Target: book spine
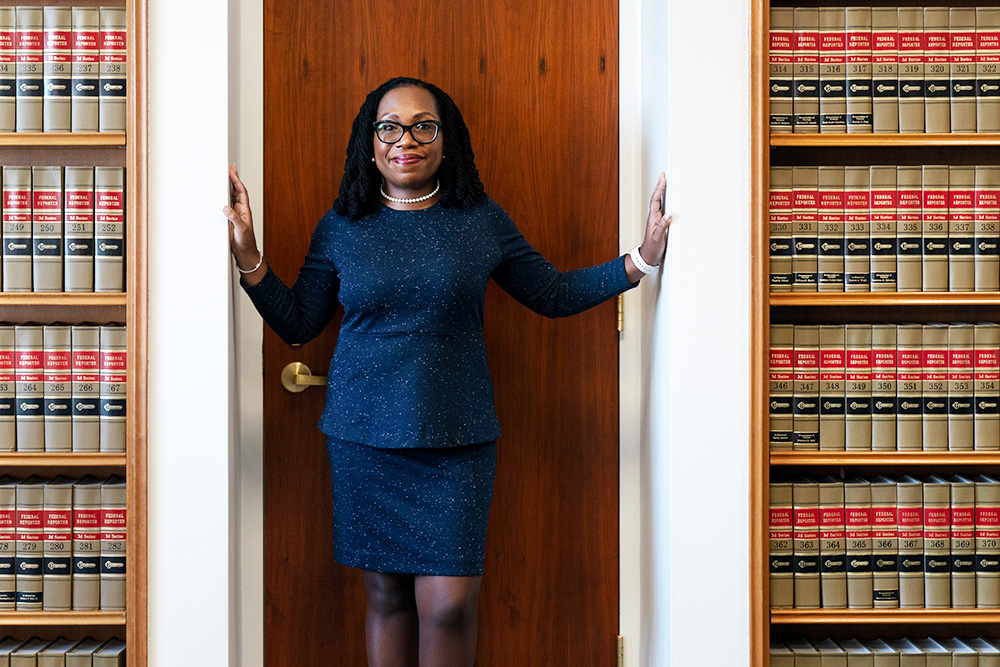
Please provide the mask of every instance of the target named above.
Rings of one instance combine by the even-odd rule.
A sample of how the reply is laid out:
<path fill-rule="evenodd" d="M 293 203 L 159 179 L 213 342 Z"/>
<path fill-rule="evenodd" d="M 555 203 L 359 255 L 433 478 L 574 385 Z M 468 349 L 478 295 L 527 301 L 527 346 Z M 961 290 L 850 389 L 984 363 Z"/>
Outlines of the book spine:
<path fill-rule="evenodd" d="M 16 132 L 39 132 L 43 130 L 42 113 L 43 85 L 43 16 L 41 7 L 18 6 L 15 13 L 17 27 L 16 66 Z"/>
<path fill-rule="evenodd" d="M 922 167 L 898 166 L 896 176 L 897 194 L 897 292 L 921 291 L 922 285 Z"/>
<path fill-rule="evenodd" d="M 846 393 L 845 400 L 846 416 L 845 449 L 850 450 L 871 450 L 872 423 L 871 408 L 872 340 L 872 325 L 851 324 L 846 326 Z"/>
<path fill-rule="evenodd" d="M 72 16 L 71 9 L 67 7 L 47 6 L 43 8 L 44 31 L 43 68 L 43 129 L 47 132 L 68 132 L 71 128 L 70 116 L 71 112 L 71 54 Z"/>
<path fill-rule="evenodd" d="M 975 291 L 1000 291 L 1000 166 L 975 166 L 974 242 Z"/>
<path fill-rule="evenodd" d="M 820 133 L 846 133 L 846 57 L 845 12 L 843 7 L 820 7 L 819 12 L 819 117 Z"/>
<path fill-rule="evenodd" d="M 793 167 L 793 245 L 792 268 L 793 277 L 792 292 L 817 292 L 817 276 L 818 266 L 817 261 L 818 231 L 817 227 L 818 169 L 814 167 Z"/>
<path fill-rule="evenodd" d="M 14 7 L 0 7 L 0 132 L 12 132 L 16 130 L 15 119 L 16 97 L 16 23 Z"/>
<path fill-rule="evenodd" d="M 948 236 L 949 170 L 948 166 L 923 166 L 922 263 L 923 291 L 948 291 Z"/>
<path fill-rule="evenodd" d="M 886 478 L 879 478 L 871 485 L 872 499 L 872 556 L 873 578 L 873 607 L 878 608 L 899 608 L 898 530 L 899 531 L 895 482 Z"/>
<path fill-rule="evenodd" d="M 126 128 L 127 60 L 126 21 L 124 8 L 100 7 L 100 14 L 100 55 L 99 132 L 124 132 Z"/>
<path fill-rule="evenodd" d="M 30 292 L 32 288 L 32 226 L 31 167 L 4 166 L 2 170 L 3 176 L 3 204 L 2 208 L 3 238 L 2 286 L 4 292 Z"/>
<path fill-rule="evenodd" d="M 837 166 L 819 166 L 818 171 L 818 197 L 817 206 L 818 252 L 817 262 L 818 276 L 818 291 L 843 292 L 844 285 L 844 168 Z"/>
<path fill-rule="evenodd" d="M 974 449 L 985 451 L 1000 451 L 1000 325 L 983 323 L 974 325 Z"/>
<path fill-rule="evenodd" d="M 100 414 L 100 452 L 124 452 L 126 448 L 125 442 L 127 377 L 127 340 L 125 327 L 115 326 L 102 326 L 100 330 L 101 348 Z"/>
<path fill-rule="evenodd" d="M 871 211 L 870 264 L 870 291 L 897 291 L 897 207 L 896 168 L 892 166 L 872 166 L 870 172 L 870 207 Z"/>
<path fill-rule="evenodd" d="M 99 484 L 80 482 L 74 486 L 73 501 L 73 609 L 79 611 L 92 611 L 100 608 L 100 585 L 101 531 L 101 488 Z"/>
<path fill-rule="evenodd" d="M 975 499 L 976 565 L 975 571 L 976 581 L 976 606 L 980 608 L 1000 608 L 1000 482 L 993 478 L 981 476 L 975 480 Z"/>
<path fill-rule="evenodd" d="M 98 167 L 94 169 L 95 189 L 95 272 L 94 283 L 96 292 L 122 292 L 124 288 L 124 231 L 125 221 L 124 202 L 124 178 L 123 169 L 119 167 Z"/>
<path fill-rule="evenodd" d="M 848 480 L 845 484 L 845 501 L 846 545 L 848 595 L 848 607 L 853 609 L 873 607 L 872 531 L 871 510 L 871 492 L 869 483 L 861 480 Z"/>
<path fill-rule="evenodd" d="M 975 486 L 970 480 L 956 476 L 951 483 L 951 521 L 950 525 L 951 589 L 951 607 L 964 608 L 976 607 L 975 552 Z"/>
<path fill-rule="evenodd" d="M 774 8 L 770 8 L 770 45 L 769 56 L 770 128 L 771 133 L 792 133 L 792 94 L 793 80 L 792 76 L 793 38 L 793 10 L 789 8 Z"/>
<path fill-rule="evenodd" d="M 819 89 L 818 12 L 817 8 L 797 7 L 794 10 L 793 53 L 793 132 L 798 133 L 815 133 L 819 131 Z"/>
<path fill-rule="evenodd" d="M 788 167 L 771 167 L 770 172 L 769 215 L 769 271 L 771 292 L 790 292 L 792 284 L 792 169 Z"/>
<path fill-rule="evenodd" d="M 791 451 L 793 442 L 793 342 L 794 330 L 792 325 L 771 325 L 770 330 L 769 371 L 769 443 L 771 451 Z"/>
<path fill-rule="evenodd" d="M 816 482 L 811 480 L 801 480 L 793 484 L 793 502 L 794 600 L 796 609 L 815 609 L 820 607 L 819 523 L 818 486 Z"/>
<path fill-rule="evenodd" d="M 896 450 L 897 374 L 896 325 L 872 325 L 872 424 L 871 449 L 878 451 L 892 451 Z"/>
<path fill-rule="evenodd" d="M 824 450 L 845 450 L 845 384 L 846 370 L 845 329 L 843 325 L 820 325 L 820 394 L 819 449 Z"/>
<path fill-rule="evenodd" d="M 16 439 L 15 413 L 15 346 L 14 327 L 10 325 L 0 325 L 0 451 L 14 451 Z"/>
<path fill-rule="evenodd" d="M 922 366 L 923 362 L 922 347 L 922 326 L 910 324 L 897 326 L 897 414 L 896 449 L 901 451 L 906 450 L 921 450 L 923 446 L 923 383 Z"/>
<path fill-rule="evenodd" d="M 869 168 L 849 166 L 845 168 L 845 292 L 866 292 L 870 290 L 870 238 L 871 234 L 870 211 L 870 181 Z"/>
<path fill-rule="evenodd" d="M 948 357 L 948 446 L 949 450 L 968 451 L 973 450 L 974 438 L 974 407 L 973 403 L 974 361 L 974 326 L 966 324 L 954 324 L 949 326 Z"/>
<path fill-rule="evenodd" d="M 822 608 L 847 608 L 846 558 L 846 539 L 843 483 L 833 478 L 829 478 L 819 482 L 819 523 L 821 602 Z"/>
<path fill-rule="evenodd" d="M 17 611 L 41 611 L 43 588 L 42 580 L 43 566 L 43 485 L 36 483 L 23 483 L 16 486 L 16 607 Z"/>
<path fill-rule="evenodd" d="M 819 382 L 819 335 L 818 326 L 800 325 L 794 328 L 793 359 L 793 449 L 797 451 L 818 450 L 819 424 L 818 386 Z"/>
<path fill-rule="evenodd" d="M 792 487 L 791 482 L 772 482 L 770 486 L 769 527 L 769 565 L 770 607 L 774 609 L 785 609 L 794 607 L 793 571 L 793 520 Z"/>
<path fill-rule="evenodd" d="M 72 451 L 97 452 L 100 448 L 100 329 L 95 326 L 76 325 L 72 327 Z"/>
<path fill-rule="evenodd" d="M 44 419 L 43 396 L 44 374 L 43 345 L 43 331 L 41 326 L 16 325 L 15 330 L 15 347 L 16 442 L 18 451 L 44 451 Z"/>
<path fill-rule="evenodd" d="M 45 325 L 43 329 L 44 399 L 44 425 L 45 451 L 70 451 L 72 447 L 72 387 L 71 364 L 71 331 L 69 326 Z"/>
<path fill-rule="evenodd" d="M 950 486 L 948 482 L 932 477 L 931 481 L 924 483 L 924 559 L 925 607 L 930 608 L 946 608 L 951 606 L 950 593 L 951 588 L 950 519 Z"/>
<path fill-rule="evenodd" d="M 899 132 L 904 133 L 924 133 L 925 123 L 924 63 L 926 41 L 923 30 L 923 13 L 920 7 L 899 7 L 897 12 L 899 61 Z"/>
<path fill-rule="evenodd" d="M 95 7 L 73 7 L 72 12 L 73 26 L 72 65 L 71 127 L 73 132 L 96 132 L 99 126 L 98 119 L 100 77 L 100 16 L 99 9 Z"/>
<path fill-rule="evenodd" d="M 950 131 L 950 104 L 949 81 L 950 72 L 949 53 L 950 48 L 949 29 L 949 11 L 947 7 L 924 7 L 925 64 L 925 133 L 946 133 Z"/>
<path fill-rule="evenodd" d="M 949 171 L 948 257 L 948 291 L 973 291 L 975 287 L 975 166 L 950 166 Z"/>
<path fill-rule="evenodd" d="M 846 7 L 847 81 L 847 132 L 852 133 L 872 133 L 872 108 L 873 104 L 872 93 L 872 16 L 870 7 Z"/>
<path fill-rule="evenodd" d="M 1000 132 L 1000 8 L 992 7 L 976 7 L 976 95 L 977 115 L 976 126 L 978 132 Z"/>
<path fill-rule="evenodd" d="M 43 533 L 43 610 L 48 611 L 67 611 L 71 609 L 72 569 L 72 484 L 54 481 L 45 485 L 44 492 Z"/>
<path fill-rule="evenodd" d="M 914 478 L 903 478 L 897 481 L 897 507 L 899 550 L 898 548 L 899 568 L 900 608 L 924 608 L 923 539 L 924 530 L 923 521 L 923 499 L 922 484 Z"/>
<path fill-rule="evenodd" d="M 872 7 L 872 61 L 873 131 L 880 133 L 895 133 L 899 131 L 898 78 L 899 72 L 897 18 L 897 7 Z"/>
<path fill-rule="evenodd" d="M 55 292 L 62 291 L 63 279 L 62 271 L 63 257 L 63 200 L 62 167 L 32 167 L 32 247 L 33 287 L 35 292 Z"/>
<path fill-rule="evenodd" d="M 949 11 L 950 57 L 950 114 L 951 120 L 950 131 L 955 133 L 976 131 L 976 9 L 968 7 L 952 7 Z"/>
<path fill-rule="evenodd" d="M 16 610 L 16 505 L 15 486 L 11 484 L 5 484 L 0 487 L 0 611 L 8 612 Z"/>
<path fill-rule="evenodd" d="M 923 383 L 923 450 L 948 450 L 948 398 L 947 394 L 948 380 L 948 326 L 932 324 L 923 326 L 923 353 L 922 357 Z"/>
<path fill-rule="evenodd" d="M 126 491 L 124 481 L 111 481 L 102 485 L 101 494 L 102 499 L 101 522 L 101 591 L 100 598 L 102 611 L 125 611 L 126 583 L 126 544 L 127 536 Z"/>
<path fill-rule="evenodd" d="M 66 292 L 94 292 L 94 170 L 90 167 L 66 166 L 65 171 L 64 277 L 64 288 Z"/>

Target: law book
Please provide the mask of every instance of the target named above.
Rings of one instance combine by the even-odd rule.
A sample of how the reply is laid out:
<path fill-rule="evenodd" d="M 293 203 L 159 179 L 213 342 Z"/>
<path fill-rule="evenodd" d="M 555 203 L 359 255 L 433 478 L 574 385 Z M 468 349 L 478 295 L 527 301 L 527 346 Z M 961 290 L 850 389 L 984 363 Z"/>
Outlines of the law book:
<path fill-rule="evenodd" d="M 769 99 L 770 133 L 792 133 L 792 94 L 793 80 L 792 76 L 793 40 L 793 10 L 788 8 L 771 7 L 770 11 L 769 86 Z"/>
<path fill-rule="evenodd" d="M 1000 352 L 1000 325 L 988 323 L 979 323 L 974 326 L 974 450 L 1000 450 Z"/>
<path fill-rule="evenodd" d="M 127 407 L 126 401 L 127 385 L 127 337 L 125 327 L 121 326 L 100 326 L 101 350 L 100 355 L 101 365 L 100 400 L 99 404 L 100 416 L 100 452 L 124 452 L 126 448 L 125 438 Z"/>
<path fill-rule="evenodd" d="M 899 69 L 897 19 L 897 7 L 871 7 L 872 23 L 872 80 L 873 112 L 872 117 L 873 131 L 877 133 L 895 133 L 899 131 L 898 81 Z"/>
<path fill-rule="evenodd" d="M 976 86 L 977 132 L 1000 132 L 1000 7 L 976 7 Z"/>
<path fill-rule="evenodd" d="M 939 640 L 939 644 L 951 653 L 951 667 L 980 667 L 977 651 L 960 639 L 953 637 Z"/>
<path fill-rule="evenodd" d="M 844 325 L 820 325 L 820 381 L 819 400 L 820 406 L 819 429 L 819 450 L 845 450 L 845 393 L 846 371 L 846 346 Z"/>
<path fill-rule="evenodd" d="M 769 444 L 771 451 L 791 451 L 793 447 L 793 355 L 794 329 L 793 325 L 772 324 L 770 328 L 769 369 Z"/>
<path fill-rule="evenodd" d="M 0 325 L 0 451 L 12 451 L 16 450 L 15 401 L 15 337 L 13 325 Z"/>
<path fill-rule="evenodd" d="M 44 409 L 44 451 L 63 452 L 72 450 L 72 404 L 71 327 L 66 325 L 43 325 L 43 364 L 44 380 L 43 387 Z"/>
<path fill-rule="evenodd" d="M 923 10 L 919 7 L 899 7 L 897 11 L 898 31 L 899 78 L 899 133 L 921 133 L 925 131 L 924 59 L 925 55 L 925 41 L 923 27 Z"/>
<path fill-rule="evenodd" d="M 972 7 L 950 7 L 949 14 L 950 77 L 950 131 L 954 133 L 976 132 L 976 9 Z"/>
<path fill-rule="evenodd" d="M 828 476 L 818 481 L 819 513 L 820 578 L 821 587 L 820 596 L 822 608 L 847 608 L 846 572 L 846 545 L 844 491 L 843 482 L 837 478 Z"/>
<path fill-rule="evenodd" d="M 977 637 L 964 640 L 966 644 L 975 649 L 979 659 L 979 667 L 1000 667 L 1000 649 L 994 644 L 981 637 Z"/>
<path fill-rule="evenodd" d="M 817 481 L 801 476 L 793 484 L 793 526 L 794 600 L 796 609 L 815 609 L 820 607 L 819 519 L 819 498 Z"/>
<path fill-rule="evenodd" d="M 94 171 L 93 167 L 67 166 L 65 170 L 64 274 L 64 291 L 69 292 L 94 292 Z"/>
<path fill-rule="evenodd" d="M 940 324 L 928 324 L 923 326 L 922 343 L 923 353 L 922 357 L 923 397 L 923 434 L 922 438 L 924 450 L 948 450 L 948 326 Z"/>
<path fill-rule="evenodd" d="M 951 128 L 949 82 L 950 73 L 949 54 L 950 49 L 949 28 L 949 9 L 945 7 L 924 7 L 924 28 L 925 50 L 924 54 L 925 70 L 925 133 L 948 133 Z"/>
<path fill-rule="evenodd" d="M 94 652 L 93 663 L 93 667 L 125 667 L 126 663 L 126 645 L 125 641 L 113 637 Z"/>
<path fill-rule="evenodd" d="M 72 53 L 72 62 L 71 129 L 75 132 L 97 132 L 99 126 L 98 122 L 100 75 L 100 12 L 98 7 L 72 7 L 73 32 Z"/>
<path fill-rule="evenodd" d="M 975 489 L 975 556 L 976 606 L 980 608 L 1000 608 L 1000 479 L 982 474 L 973 478 Z"/>
<path fill-rule="evenodd" d="M 872 426 L 871 391 L 872 359 L 872 326 L 865 324 L 849 324 L 845 326 L 846 370 L 845 401 L 845 450 L 871 450 Z"/>
<path fill-rule="evenodd" d="M 947 480 L 932 474 L 924 481 L 923 488 L 924 518 L 924 572 L 925 608 L 946 608 L 951 606 L 951 547 L 950 518 L 951 486 Z"/>
<path fill-rule="evenodd" d="M 839 639 L 835 641 L 844 651 L 847 658 L 846 667 L 871 667 L 873 661 L 873 657 L 870 650 L 865 647 L 862 643 L 855 639 Z"/>
<path fill-rule="evenodd" d="M 771 639 L 769 646 L 769 663 L 770 667 L 795 667 L 795 655 L 785 642 L 775 639 Z"/>
<path fill-rule="evenodd" d="M 0 612 L 9 612 L 16 610 L 16 483 L 9 476 L 1 476 L 0 481 Z"/>
<path fill-rule="evenodd" d="M 975 225 L 975 167 L 951 165 L 949 169 L 948 255 L 949 276 L 948 281 L 949 291 L 958 292 L 974 291 L 975 285 L 975 260 L 974 247 Z"/>
<path fill-rule="evenodd" d="M 968 451 L 974 449 L 974 326 L 969 324 L 950 324 L 948 331 L 948 449 L 959 451 Z"/>
<path fill-rule="evenodd" d="M 845 242 L 844 219 L 844 167 L 823 165 L 818 167 L 818 190 L 817 209 L 818 247 L 817 265 L 818 273 L 818 291 L 844 292 L 844 246 Z"/>
<path fill-rule="evenodd" d="M 87 637 L 66 653 L 65 667 L 93 667 L 93 655 L 105 642 Z"/>
<path fill-rule="evenodd" d="M 31 477 L 16 485 L 16 560 L 15 564 L 16 586 L 16 611 L 42 611 L 43 577 L 43 530 L 44 482 L 36 477 Z"/>
<path fill-rule="evenodd" d="M 844 484 L 845 506 L 847 576 L 847 591 L 848 607 L 853 609 L 873 607 L 872 529 L 871 510 L 871 485 L 867 480 L 857 477 L 847 478 Z"/>
<path fill-rule="evenodd" d="M 897 209 L 896 166 L 871 166 L 870 171 L 870 209 L 871 213 L 870 250 L 870 291 L 893 292 L 897 291 Z"/>
<path fill-rule="evenodd" d="M 51 645 L 52 641 L 47 639 L 32 638 L 11 654 L 10 663 L 10 667 L 36 667 L 39 654 L 46 648 Z"/>
<path fill-rule="evenodd" d="M 17 451 L 44 451 L 44 343 L 42 326 L 28 325 L 15 325 L 15 389 L 16 407 L 15 414 Z"/>
<path fill-rule="evenodd" d="M 99 132 L 124 132 L 126 128 L 126 80 L 127 63 L 126 18 L 124 8 L 110 7 L 100 7 L 101 34 L 100 53 Z"/>
<path fill-rule="evenodd" d="M 870 237 L 871 233 L 870 212 L 870 182 L 869 167 L 860 166 L 847 166 L 845 172 L 845 292 L 866 292 L 870 290 Z"/>
<path fill-rule="evenodd" d="M 899 650 L 892 647 L 885 641 L 881 639 L 869 639 L 862 642 L 867 649 L 871 652 L 873 658 L 872 667 L 899 667 L 900 659 Z"/>
<path fill-rule="evenodd" d="M 908 639 L 903 638 L 897 639 L 885 639 L 886 643 L 894 649 L 898 651 L 900 656 L 899 667 L 926 667 L 926 659 L 921 649 Z"/>
<path fill-rule="evenodd" d="M 793 209 L 792 198 L 792 167 L 770 167 L 769 217 L 769 271 L 771 292 L 790 292 L 792 283 L 792 213 Z"/>
<path fill-rule="evenodd" d="M 847 653 L 833 640 L 827 637 L 827 639 L 811 642 L 819 653 L 820 657 L 819 663 L 820 667 L 846 667 L 847 661 Z"/>
<path fill-rule="evenodd" d="M 127 521 L 126 512 L 126 488 L 124 478 L 117 476 L 112 476 L 101 485 L 101 564 L 100 589 L 101 611 L 125 611 L 127 559 L 126 558 Z"/>
<path fill-rule="evenodd" d="M 16 27 L 16 107 L 15 115 L 16 132 L 39 132 L 43 130 L 43 14 L 41 6 L 17 6 L 15 11 Z"/>
<path fill-rule="evenodd" d="M 792 238 L 793 242 L 792 271 L 793 275 L 792 292 L 817 292 L 817 259 L 818 231 L 817 227 L 818 169 L 814 167 L 793 167 L 793 217 Z"/>
<path fill-rule="evenodd" d="M 950 544 L 951 558 L 951 606 L 958 608 L 976 607 L 975 546 L 975 482 L 961 475 L 953 475 L 948 478 L 951 485 L 951 517 L 950 526 L 951 540 Z"/>
<path fill-rule="evenodd" d="M 863 7 L 847 6 L 846 13 L 847 83 L 847 132 L 852 133 L 872 133 L 872 128 L 872 20 L 871 7 Z"/>
<path fill-rule="evenodd" d="M 71 329 L 72 353 L 72 450 L 80 452 L 95 452 L 100 450 L 100 330 L 99 326 L 81 325 L 73 325 Z"/>
<path fill-rule="evenodd" d="M 2 286 L 4 292 L 30 292 L 32 288 L 32 187 L 30 167 L 3 166 L 3 196 L 2 211 L 3 229 Z"/>
<path fill-rule="evenodd" d="M 818 450 L 819 412 L 818 396 L 819 384 L 819 328 L 815 325 L 797 325 L 794 329 L 793 354 L 793 450 Z"/>
<path fill-rule="evenodd" d="M 843 133 L 847 131 L 846 51 L 845 12 L 843 7 L 819 7 L 819 128 L 821 133 Z"/>
<path fill-rule="evenodd" d="M 817 133 L 819 129 L 819 16 L 818 9 L 814 7 L 795 7 L 793 13 L 793 133 Z"/>
<path fill-rule="evenodd" d="M 898 525 L 896 481 L 882 475 L 871 480 L 872 567 L 873 575 L 873 608 L 899 608 Z"/>
<path fill-rule="evenodd" d="M 975 166 L 974 241 L 975 291 L 1000 291 L 1000 166 Z"/>
<path fill-rule="evenodd" d="M 8 637 L 0 641 L 0 667 L 9 667 L 12 654 L 18 649 L 27 643 L 26 641 L 20 639 L 16 639 Z"/>
<path fill-rule="evenodd" d="M 34 166 L 32 170 L 32 248 L 33 290 L 37 292 L 62 292 L 63 280 L 62 266 L 63 262 L 63 196 L 62 167 L 44 167 Z"/>
<path fill-rule="evenodd" d="M 100 609 L 101 574 L 100 570 L 101 556 L 102 481 L 92 476 L 86 476 L 73 483 L 72 500 L 73 504 L 72 599 L 72 609 L 79 611 L 92 611 Z"/>
<path fill-rule="evenodd" d="M 37 663 L 37 667 L 66 667 L 66 657 L 68 653 L 80 643 L 79 640 L 59 638 L 50 644 L 38 654 Z"/>
<path fill-rule="evenodd" d="M 793 564 L 793 487 L 790 481 L 774 478 L 769 484 L 769 576 L 770 608 L 775 609 L 788 609 L 794 607 Z"/>
<path fill-rule="evenodd" d="M 942 646 L 932 638 L 922 638 L 913 640 L 914 645 L 923 653 L 926 661 L 926 667 L 952 667 L 952 655 L 950 651 Z"/>
<path fill-rule="evenodd" d="M 923 483 L 909 474 L 896 478 L 898 538 L 899 599 L 901 608 L 924 608 L 924 553 L 923 541 L 924 535 L 923 512 Z"/>
<path fill-rule="evenodd" d="M 872 393 L 871 400 L 872 424 L 871 449 L 878 451 L 892 451 L 896 450 L 897 384 L 897 326 L 892 324 L 872 324 Z"/>
<path fill-rule="evenodd" d="M 70 7 L 44 6 L 43 11 L 44 37 L 43 48 L 43 130 L 47 132 L 68 132 L 71 128 L 71 59 L 72 11 Z"/>
<path fill-rule="evenodd" d="M 15 132 L 16 84 L 16 20 L 14 7 L 0 7 L 0 132 Z"/>
<path fill-rule="evenodd" d="M 901 292 L 922 291 L 922 170 L 921 166 L 898 166 L 896 175 L 897 193 L 897 291 Z"/>
<path fill-rule="evenodd" d="M 818 650 L 807 640 L 803 639 L 789 639 L 786 642 L 794 657 L 794 663 L 795 667 L 821 667 L 820 655 Z"/>
<path fill-rule="evenodd" d="M 922 229 L 922 259 L 923 291 L 948 291 L 948 263 L 949 168 L 945 166 L 924 166 L 922 178 L 923 202 Z"/>
<path fill-rule="evenodd" d="M 95 192 L 95 274 L 94 283 L 96 292 L 124 292 L 124 231 L 125 225 L 124 202 L 124 172 L 122 167 L 105 167 L 99 166 L 94 168 Z"/>
<path fill-rule="evenodd" d="M 73 526 L 72 522 L 73 502 L 73 480 L 58 477 L 44 484 L 43 499 L 43 611 L 69 611 L 72 607 L 72 552 Z"/>

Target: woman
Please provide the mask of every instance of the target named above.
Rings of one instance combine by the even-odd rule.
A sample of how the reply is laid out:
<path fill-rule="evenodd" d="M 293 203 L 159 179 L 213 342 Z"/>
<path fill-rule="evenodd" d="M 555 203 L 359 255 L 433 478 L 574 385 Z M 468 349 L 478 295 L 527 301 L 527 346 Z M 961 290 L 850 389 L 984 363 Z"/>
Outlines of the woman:
<path fill-rule="evenodd" d="M 499 433 L 483 338 L 483 310 L 486 286 L 490 278 L 526 306 L 553 318 L 581 312 L 636 285 L 663 258 L 670 219 L 660 210 L 666 182 L 662 174 L 652 195 L 644 242 L 627 255 L 594 267 L 561 274 L 529 245 L 503 210 L 483 192 L 464 119 L 451 99 L 437 87 L 415 79 L 392 79 L 369 94 L 354 121 L 339 195 L 315 229 L 306 259 L 293 288 L 288 288 L 269 269 L 256 245 L 248 196 L 234 166 L 230 170 L 234 205 L 223 210 L 230 223 L 231 248 L 246 291 L 266 322 L 288 343 L 305 343 L 323 330 L 340 304 L 344 307 L 320 428 L 327 436 L 333 488 L 335 560 L 362 570 L 367 598 L 366 630 L 369 665 L 473 665 L 476 648 L 476 616 Z"/>

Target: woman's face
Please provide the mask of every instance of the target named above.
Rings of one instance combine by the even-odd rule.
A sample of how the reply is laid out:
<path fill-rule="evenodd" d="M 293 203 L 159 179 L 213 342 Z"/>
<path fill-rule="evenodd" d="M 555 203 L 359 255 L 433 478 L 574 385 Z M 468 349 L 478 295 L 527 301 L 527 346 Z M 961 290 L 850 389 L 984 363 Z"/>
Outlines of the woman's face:
<path fill-rule="evenodd" d="M 374 150 L 375 163 L 384 180 L 386 193 L 391 196 L 407 198 L 429 193 L 435 186 L 436 177 L 443 155 L 443 132 L 438 132 L 437 136 L 431 143 L 421 144 L 416 141 L 410 131 L 403 132 L 402 136 L 393 143 L 385 143 L 373 132 L 372 138 Z M 376 113 L 376 121 L 389 121 L 406 126 L 425 121 L 442 121 L 433 96 L 430 92 L 420 87 L 408 85 L 391 90 L 383 96 Z"/>

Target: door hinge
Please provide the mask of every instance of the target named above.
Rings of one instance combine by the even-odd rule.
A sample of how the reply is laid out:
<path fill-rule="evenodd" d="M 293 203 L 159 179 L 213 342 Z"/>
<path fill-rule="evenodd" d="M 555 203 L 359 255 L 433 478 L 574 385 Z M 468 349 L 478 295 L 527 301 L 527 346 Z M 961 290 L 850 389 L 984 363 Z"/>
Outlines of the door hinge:
<path fill-rule="evenodd" d="M 624 667 L 624 640 L 622 636 L 617 636 L 617 663 L 618 667 Z"/>
<path fill-rule="evenodd" d="M 624 331 L 624 294 L 620 294 L 617 298 L 617 331 L 620 333 Z"/>

